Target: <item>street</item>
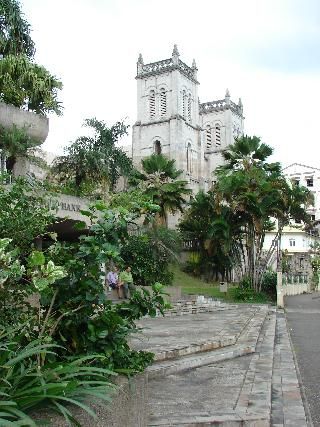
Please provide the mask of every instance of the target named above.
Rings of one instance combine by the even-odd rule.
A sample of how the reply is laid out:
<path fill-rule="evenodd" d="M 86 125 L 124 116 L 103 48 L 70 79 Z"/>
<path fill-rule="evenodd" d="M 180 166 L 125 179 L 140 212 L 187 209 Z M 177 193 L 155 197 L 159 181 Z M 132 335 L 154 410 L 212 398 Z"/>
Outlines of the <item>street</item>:
<path fill-rule="evenodd" d="M 314 427 L 320 426 L 320 292 L 314 292 L 316 293 L 286 297 L 285 303 L 288 326 L 300 373 L 302 385 L 304 390 Z"/>

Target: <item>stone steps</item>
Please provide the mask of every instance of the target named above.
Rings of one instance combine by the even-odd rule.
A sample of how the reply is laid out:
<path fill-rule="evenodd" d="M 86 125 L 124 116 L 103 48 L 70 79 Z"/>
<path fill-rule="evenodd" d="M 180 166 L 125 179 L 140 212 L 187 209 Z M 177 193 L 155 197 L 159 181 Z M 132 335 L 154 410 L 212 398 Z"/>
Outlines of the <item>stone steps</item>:
<path fill-rule="evenodd" d="M 149 378 L 157 378 L 201 366 L 246 355 L 255 352 L 256 346 L 260 331 L 268 313 L 267 307 L 263 308 L 257 313 L 253 313 L 239 334 L 234 336 L 224 337 L 218 340 L 208 341 L 205 343 L 197 345 L 191 345 L 187 347 L 166 352 L 165 354 L 156 355 L 156 362 L 147 369 Z"/>
<path fill-rule="evenodd" d="M 195 413 L 197 412 L 182 413 L 178 415 L 173 414 L 169 417 L 164 414 L 154 414 L 149 421 L 149 427 L 163 426 L 188 427 L 213 426 L 222 426 L 227 427 L 240 426 L 265 427 L 270 426 L 271 398 L 271 385 L 273 362 L 273 354 L 276 319 L 276 312 L 263 311 L 251 318 L 236 344 L 230 347 L 209 352 L 197 356 L 185 357 L 170 364 L 168 361 L 161 364 L 156 364 L 150 367 L 149 374 L 153 378 L 159 378 L 163 375 L 168 375 L 205 365 L 210 365 L 220 361 L 248 354 L 253 354 L 239 393 L 234 405 L 230 407 L 228 411 L 215 411 L 213 406 L 211 411 Z"/>

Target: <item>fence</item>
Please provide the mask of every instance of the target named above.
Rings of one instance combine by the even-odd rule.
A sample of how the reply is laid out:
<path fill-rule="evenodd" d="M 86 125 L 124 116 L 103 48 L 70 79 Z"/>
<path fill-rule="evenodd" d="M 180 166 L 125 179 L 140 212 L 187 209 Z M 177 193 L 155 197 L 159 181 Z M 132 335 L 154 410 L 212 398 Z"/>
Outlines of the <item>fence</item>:
<path fill-rule="evenodd" d="M 311 291 L 311 280 L 307 274 L 284 274 L 282 278 L 282 288 L 283 296 L 287 295 L 288 296 L 298 295 L 303 293 L 307 293 Z"/>

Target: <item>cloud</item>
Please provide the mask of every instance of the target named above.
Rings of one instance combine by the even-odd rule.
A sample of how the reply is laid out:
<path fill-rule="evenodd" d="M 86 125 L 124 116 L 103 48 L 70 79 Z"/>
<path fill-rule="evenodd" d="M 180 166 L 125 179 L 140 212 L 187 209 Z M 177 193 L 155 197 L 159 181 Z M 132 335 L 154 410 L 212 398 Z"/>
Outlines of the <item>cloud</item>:
<path fill-rule="evenodd" d="M 125 116 L 131 125 L 136 121 L 136 87 L 135 76 L 138 53 L 142 52 L 145 62 L 152 62 L 170 57 L 174 43 L 178 44 L 182 60 L 190 64 L 195 57 L 199 70 L 199 94 L 202 102 L 222 98 L 228 86 L 233 100 L 242 97 L 246 116 L 245 124 L 247 133 L 260 135 L 266 142 L 275 147 L 275 156 L 284 163 L 299 161 L 314 164 L 314 151 L 318 138 L 318 100 L 320 96 L 319 57 L 319 16 L 320 2 L 316 0 L 201 0 L 196 5 L 193 1 L 171 0 L 80 0 L 76 2 L 69 0 L 22 0 L 22 6 L 32 27 L 37 49 L 37 60 L 62 79 L 64 86 L 61 97 L 65 109 L 63 118 L 50 117 L 50 133 L 45 145 L 47 150 L 61 152 L 63 146 L 84 132 L 81 126 L 85 118 L 96 117 L 111 124 Z"/>

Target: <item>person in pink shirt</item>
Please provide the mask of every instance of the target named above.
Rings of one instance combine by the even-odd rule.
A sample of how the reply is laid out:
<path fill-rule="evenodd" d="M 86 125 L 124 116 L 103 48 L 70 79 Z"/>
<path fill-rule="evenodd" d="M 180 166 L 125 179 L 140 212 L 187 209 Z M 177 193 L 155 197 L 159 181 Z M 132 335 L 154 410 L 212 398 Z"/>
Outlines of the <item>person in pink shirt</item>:
<path fill-rule="evenodd" d="M 118 275 L 118 269 L 115 265 L 107 274 L 106 279 L 106 283 L 109 288 L 114 289 L 117 291 L 118 298 L 121 299 L 120 288 L 119 280 Z"/>

